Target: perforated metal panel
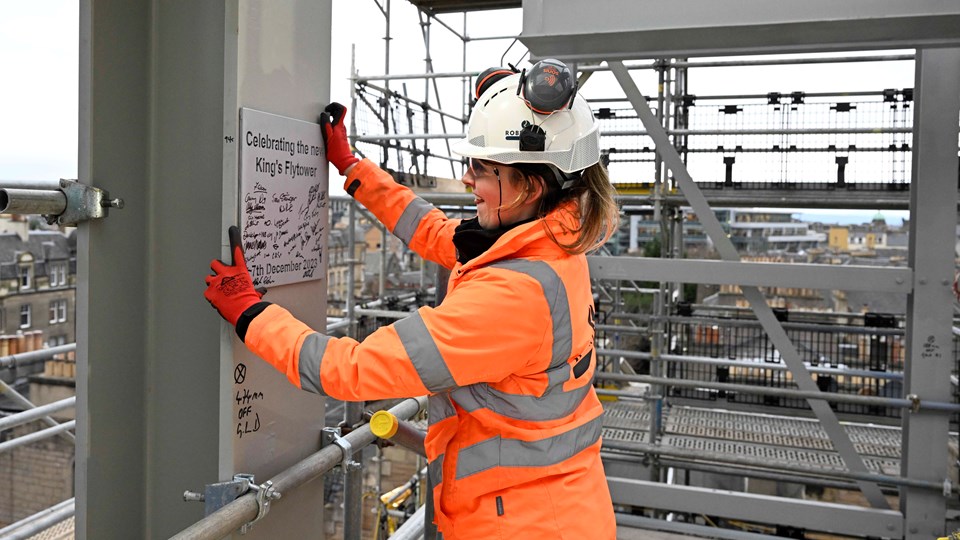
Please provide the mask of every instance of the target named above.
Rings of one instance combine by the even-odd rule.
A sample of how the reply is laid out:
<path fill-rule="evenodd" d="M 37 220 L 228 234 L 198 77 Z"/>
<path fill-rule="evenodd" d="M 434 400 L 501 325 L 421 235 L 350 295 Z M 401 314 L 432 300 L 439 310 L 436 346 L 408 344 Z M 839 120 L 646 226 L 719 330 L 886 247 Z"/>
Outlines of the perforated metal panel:
<path fill-rule="evenodd" d="M 610 428 L 604 427 L 602 430 L 602 436 L 604 440 L 613 441 L 632 443 L 645 443 L 649 442 L 648 437 L 648 432 L 636 430 Z"/>
<path fill-rule="evenodd" d="M 604 403 L 604 412 L 602 436 L 604 440 L 631 443 L 649 443 L 648 431 L 650 415 L 644 402 L 632 402 L 619 400 Z"/>
<path fill-rule="evenodd" d="M 845 470 L 845 466 L 819 423 L 814 420 L 766 415 L 758 415 L 719 410 L 675 406 L 665 410 L 663 419 L 664 431 L 660 441 L 663 446 L 696 451 L 721 456 L 749 457 L 771 465 L 783 464 L 825 470 Z M 901 433 L 899 428 L 846 424 L 844 428 L 871 472 L 894 475 L 899 473 Z M 605 440 L 626 443 L 649 443 L 650 416 L 646 402 L 615 401 L 605 403 L 604 427 L 603 434 Z"/>
<path fill-rule="evenodd" d="M 641 402 L 616 401 L 614 402 L 606 402 L 604 405 L 605 412 L 603 422 L 604 427 L 617 427 L 638 430 L 636 429 L 645 430 L 649 427 L 649 413 L 645 403 Z"/>

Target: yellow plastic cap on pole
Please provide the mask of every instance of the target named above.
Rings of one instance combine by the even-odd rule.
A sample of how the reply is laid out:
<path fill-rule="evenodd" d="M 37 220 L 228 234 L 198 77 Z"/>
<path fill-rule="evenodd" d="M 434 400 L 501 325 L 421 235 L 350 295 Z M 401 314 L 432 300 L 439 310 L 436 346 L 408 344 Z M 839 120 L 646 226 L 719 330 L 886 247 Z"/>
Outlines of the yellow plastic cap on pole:
<path fill-rule="evenodd" d="M 373 414 L 369 423 L 371 432 L 379 438 L 388 439 L 392 437 L 397 433 L 399 422 L 395 415 L 385 410 L 381 410 Z"/>

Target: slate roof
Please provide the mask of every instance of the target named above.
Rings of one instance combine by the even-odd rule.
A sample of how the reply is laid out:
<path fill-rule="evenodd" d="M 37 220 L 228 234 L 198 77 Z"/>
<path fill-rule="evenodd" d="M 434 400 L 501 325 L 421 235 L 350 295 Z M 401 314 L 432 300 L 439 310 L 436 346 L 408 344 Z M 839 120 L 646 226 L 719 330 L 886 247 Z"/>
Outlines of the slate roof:
<path fill-rule="evenodd" d="M 34 256 L 35 262 L 35 274 L 44 275 L 48 273 L 47 268 L 48 261 L 59 261 L 72 262 L 75 257 L 75 242 L 72 248 L 71 243 L 67 236 L 57 231 L 30 231 L 27 241 L 23 241 L 16 233 L 0 233 L 0 279 L 14 279 L 18 278 L 17 259 L 20 254 L 28 252 Z"/>

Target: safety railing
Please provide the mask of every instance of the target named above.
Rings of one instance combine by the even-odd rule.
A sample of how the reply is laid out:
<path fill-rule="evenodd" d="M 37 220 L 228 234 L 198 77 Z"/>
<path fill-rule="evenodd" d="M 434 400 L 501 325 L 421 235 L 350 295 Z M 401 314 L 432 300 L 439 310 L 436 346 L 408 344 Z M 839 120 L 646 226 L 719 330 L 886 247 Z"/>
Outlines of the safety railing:
<path fill-rule="evenodd" d="M 784 328 L 800 352 L 805 364 L 813 371 L 820 390 L 864 396 L 903 397 L 904 332 L 902 328 L 889 328 L 783 322 Z M 711 381 L 781 388 L 795 387 L 792 377 L 758 322 L 707 318 L 668 317 L 667 322 L 668 353 L 727 360 L 721 363 L 702 363 L 675 361 L 665 358 L 668 376 L 689 380 Z M 685 390 L 677 388 L 672 395 L 689 398 L 714 401 L 722 399 L 732 403 L 758 404 L 788 408 L 807 408 L 805 401 L 772 396 L 760 397 L 734 392 L 711 392 L 694 389 Z M 837 412 L 876 416 L 899 417 L 900 409 L 837 404 Z"/>
<path fill-rule="evenodd" d="M 70 498 L 7 526 L 0 529 L 0 537 L 4 540 L 21 540 L 33 537 L 70 518 L 75 515 L 75 498 Z"/>
<path fill-rule="evenodd" d="M 56 436 L 62 437 L 70 443 L 74 443 L 76 437 L 70 432 L 76 428 L 76 420 L 59 423 L 51 415 L 75 407 L 77 398 L 73 396 L 54 402 L 37 406 L 6 383 L 0 380 L 0 391 L 5 397 L 24 409 L 24 411 L 0 417 L 0 434 L 26 424 L 39 421 L 48 427 L 34 431 L 23 433 L 0 442 L 0 455 L 18 448 Z M 74 498 L 61 502 L 0 529 L 0 538 L 7 540 L 17 540 L 30 538 L 58 524 L 74 515 Z M 75 351 L 76 343 L 46 349 L 11 355 L 0 358 L 0 369 L 15 369 L 50 360 L 57 355 Z"/>
<path fill-rule="evenodd" d="M 0 453 L 53 436 L 59 436 L 72 443 L 75 441 L 75 436 L 69 431 L 75 429 L 75 421 L 60 423 L 51 417 L 50 414 L 75 406 L 75 397 L 67 398 L 63 400 L 38 407 L 4 381 L 0 379 L 0 392 L 9 400 L 24 410 L 22 412 L 0 418 L 0 432 L 8 430 L 20 425 L 37 420 L 41 421 L 47 428 L 15 437 L 0 443 Z M 58 355 L 76 351 L 76 343 L 55 347 L 0 357 L 0 369 L 14 369 L 51 360 Z"/>
<path fill-rule="evenodd" d="M 76 423 L 74 419 L 63 423 L 58 423 L 50 417 L 51 414 L 75 406 L 76 396 L 45 405 L 31 408 L 23 412 L 0 418 L 0 432 L 4 431 L 23 424 L 37 420 L 53 424 L 49 427 L 15 437 L 0 443 L 0 455 L 15 448 L 61 434 L 69 434 L 69 430 L 73 430 Z M 67 438 L 72 442 L 72 435 Z"/>
<path fill-rule="evenodd" d="M 807 368 L 822 391 L 854 396 L 904 399 L 903 366 L 906 353 L 902 318 L 875 314 L 822 314 L 797 312 L 797 318 L 806 322 L 782 322 L 783 326 L 799 350 Z M 797 388 L 788 369 L 758 323 L 752 319 L 719 317 L 708 314 L 699 316 L 664 316 L 665 346 L 658 357 L 664 367 L 663 376 L 680 381 L 711 382 L 763 388 Z M 598 324 L 598 348 L 621 352 L 601 355 L 601 363 L 616 371 L 612 366 L 622 359 L 638 374 L 649 374 L 654 357 L 650 339 L 653 317 L 648 314 L 615 313 L 606 318 L 618 324 Z M 782 409 L 808 409 L 806 400 L 776 393 L 730 391 L 698 384 L 684 385 L 672 385 L 668 397 L 698 402 L 722 402 L 729 406 L 737 404 L 746 406 L 759 405 Z M 902 408 L 895 406 L 885 406 L 883 401 L 851 400 L 834 402 L 833 407 L 838 413 L 895 420 L 902 416 Z M 960 384 L 956 375 L 960 370 L 960 335 L 954 334 L 953 341 L 955 403 L 960 399 Z M 956 429 L 958 415 L 952 415 L 952 425 Z M 878 320 L 885 326 L 875 326 Z"/>
<path fill-rule="evenodd" d="M 172 537 L 178 540 L 201 540 L 222 538 L 262 517 L 270 504 L 277 504 L 290 492 L 308 482 L 321 476 L 343 462 L 350 460 L 353 454 L 376 440 L 377 436 L 371 430 L 369 424 L 364 424 L 317 452 L 280 473 L 255 490 L 248 492 Z M 426 404 L 426 397 L 403 400 L 388 411 L 399 419 L 406 420 L 421 412 Z M 265 496 L 266 491 L 273 495 Z"/>

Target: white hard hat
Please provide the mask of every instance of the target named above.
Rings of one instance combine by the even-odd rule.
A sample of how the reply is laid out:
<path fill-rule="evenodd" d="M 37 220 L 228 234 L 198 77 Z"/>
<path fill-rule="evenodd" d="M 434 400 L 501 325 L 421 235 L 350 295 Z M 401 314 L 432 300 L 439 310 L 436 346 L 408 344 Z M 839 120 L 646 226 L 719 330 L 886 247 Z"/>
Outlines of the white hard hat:
<path fill-rule="evenodd" d="M 565 173 L 575 173 L 597 163 L 600 158 L 598 127 L 591 109 L 585 99 L 576 93 L 576 84 L 566 66 L 555 60 L 543 60 L 534 66 L 529 73 L 506 75 L 484 89 L 471 113 L 466 138 L 452 145 L 452 151 L 460 156 L 493 161 L 506 164 L 521 163 L 542 163 L 552 165 Z M 551 104 L 548 108 L 541 105 L 541 97 Z M 561 97 L 566 90 L 566 98 Z"/>

